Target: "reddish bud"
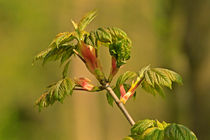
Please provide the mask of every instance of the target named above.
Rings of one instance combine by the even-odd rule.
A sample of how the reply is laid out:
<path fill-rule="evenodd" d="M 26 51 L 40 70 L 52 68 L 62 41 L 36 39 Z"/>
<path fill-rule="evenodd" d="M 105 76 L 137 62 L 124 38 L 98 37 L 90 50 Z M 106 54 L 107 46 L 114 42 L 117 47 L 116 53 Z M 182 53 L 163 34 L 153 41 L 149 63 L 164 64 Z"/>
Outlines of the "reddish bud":
<path fill-rule="evenodd" d="M 125 104 L 130 97 L 132 97 L 135 92 L 136 88 L 138 87 L 142 80 L 140 79 L 142 78 L 137 77 L 136 81 L 134 82 L 133 80 L 131 86 L 127 93 L 122 96 L 121 96 L 120 101 Z M 120 94 L 122 95 L 122 93 Z"/>
<path fill-rule="evenodd" d="M 81 86 L 82 88 L 86 90 L 90 91 L 95 87 L 91 84 L 90 83 L 91 81 L 87 78 L 80 78 L 76 80 L 75 80 L 77 84 Z"/>
<path fill-rule="evenodd" d="M 123 97 L 126 93 L 126 92 L 123 85 L 120 85 L 120 89 L 121 97 Z"/>
<path fill-rule="evenodd" d="M 85 62 L 86 66 L 91 73 L 95 75 L 98 80 L 102 83 L 106 83 L 103 81 L 105 81 L 105 77 L 102 71 L 102 69 L 100 65 L 99 58 L 98 60 L 96 50 L 93 46 L 85 44 L 84 42 L 81 42 L 80 49 L 81 56 L 82 56 Z"/>
<path fill-rule="evenodd" d="M 112 57 L 112 65 L 110 74 L 109 79 L 110 82 L 112 79 L 118 71 L 119 69 L 117 66 L 117 62 L 115 57 Z"/>

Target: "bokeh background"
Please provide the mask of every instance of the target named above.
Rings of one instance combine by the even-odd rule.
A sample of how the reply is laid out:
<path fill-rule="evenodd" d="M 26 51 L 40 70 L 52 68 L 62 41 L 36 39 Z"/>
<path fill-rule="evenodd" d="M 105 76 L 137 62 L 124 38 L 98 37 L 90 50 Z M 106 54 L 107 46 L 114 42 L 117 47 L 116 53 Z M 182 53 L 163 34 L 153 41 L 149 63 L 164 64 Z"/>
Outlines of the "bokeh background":
<path fill-rule="evenodd" d="M 167 94 L 166 98 L 154 97 L 140 89 L 137 90 L 137 97 L 135 101 L 130 101 L 125 105 L 136 121 L 137 120 L 148 118 L 162 120 L 184 124 L 194 131 L 200 140 L 210 140 L 210 134 L 210 44 L 210 0 L 204 0 L 121 0 L 15 0 L 0 0 L 0 93 L 0 140 L 101 140 L 118 140 L 129 134 L 129 124 L 116 106 L 112 107 L 108 105 L 105 96 L 105 92 L 100 93 L 94 93 L 74 92 L 73 96 L 66 98 L 63 104 L 57 103 L 39 113 L 37 108 L 33 106 L 35 101 L 41 94 L 47 85 L 55 81 L 59 80 L 61 73 L 58 63 L 50 63 L 43 67 L 39 64 L 31 65 L 34 56 L 41 50 L 47 47 L 56 34 L 60 32 L 69 31 L 73 30 L 70 19 L 74 19 L 77 21 L 87 12 L 93 9 L 98 9 L 98 16 L 88 28 L 90 30 L 100 26 L 116 26 L 126 31 L 133 42 L 132 56 L 127 65 L 122 68 L 119 73 L 121 73 L 127 70 L 137 71 L 142 67 L 149 64 L 155 67 L 165 67 L 176 71 L 183 76 L 184 85 L 180 86 L 174 85 L 174 91 L 166 90 Z M 71 77 L 87 75 L 88 78 L 95 79 L 85 70 L 85 66 L 77 59 L 72 57 L 71 70 Z M 104 49 L 101 54 L 105 71 L 109 71 L 110 58 L 104 54 L 108 50 Z"/>

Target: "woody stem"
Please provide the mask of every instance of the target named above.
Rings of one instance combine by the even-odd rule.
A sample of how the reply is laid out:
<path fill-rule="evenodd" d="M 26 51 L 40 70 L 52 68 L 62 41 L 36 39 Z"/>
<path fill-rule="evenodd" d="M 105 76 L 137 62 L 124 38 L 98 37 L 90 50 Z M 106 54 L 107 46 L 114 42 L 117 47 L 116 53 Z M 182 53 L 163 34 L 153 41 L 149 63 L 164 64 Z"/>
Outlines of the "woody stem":
<path fill-rule="evenodd" d="M 122 102 L 120 102 L 119 98 L 118 98 L 113 90 L 108 83 L 106 86 L 106 90 L 108 91 L 115 101 L 115 102 L 120 109 L 123 114 L 129 122 L 131 125 L 132 127 L 135 123 L 135 122 L 131 116 L 126 109 Z"/>

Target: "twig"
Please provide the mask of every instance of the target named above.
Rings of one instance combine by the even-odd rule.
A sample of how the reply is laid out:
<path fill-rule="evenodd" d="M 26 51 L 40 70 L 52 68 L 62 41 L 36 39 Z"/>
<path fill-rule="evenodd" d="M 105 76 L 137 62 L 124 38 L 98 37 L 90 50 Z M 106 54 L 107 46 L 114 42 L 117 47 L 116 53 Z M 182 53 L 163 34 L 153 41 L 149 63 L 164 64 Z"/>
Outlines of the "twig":
<path fill-rule="evenodd" d="M 110 86 L 107 84 L 106 87 L 107 92 L 108 91 L 115 101 L 115 102 L 122 112 L 126 118 L 132 126 L 136 123 L 135 122 L 131 116 L 126 109 L 122 102 L 120 102 L 119 98 L 118 98 Z"/>

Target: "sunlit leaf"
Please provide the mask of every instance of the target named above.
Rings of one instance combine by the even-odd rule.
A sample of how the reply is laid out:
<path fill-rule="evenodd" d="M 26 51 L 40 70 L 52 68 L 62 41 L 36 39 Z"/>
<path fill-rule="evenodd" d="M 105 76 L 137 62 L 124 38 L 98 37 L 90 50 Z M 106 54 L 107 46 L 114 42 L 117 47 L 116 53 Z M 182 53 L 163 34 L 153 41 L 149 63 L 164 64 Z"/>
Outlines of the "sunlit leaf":
<path fill-rule="evenodd" d="M 48 85 L 46 92 L 37 100 L 35 104 L 38 106 L 40 111 L 41 111 L 42 108 L 47 107 L 50 105 L 55 104 L 53 103 L 57 101 L 62 102 L 67 95 L 71 95 L 74 87 L 75 85 L 74 81 L 68 78 L 65 78 L 55 83 L 50 85 L 49 87 Z"/>
<path fill-rule="evenodd" d="M 130 87 L 130 84 L 127 84 L 126 81 L 130 80 L 136 77 L 138 75 L 134 72 L 128 71 L 126 72 L 119 77 L 116 83 L 116 87 L 115 85 L 114 90 L 115 93 L 118 97 L 119 99 L 121 94 L 120 91 L 120 85 L 124 84 L 123 85 L 124 87 L 127 92 Z M 113 106 L 114 99 L 112 97 L 108 92 L 106 95 L 108 103 L 112 106 Z M 133 96 L 134 98 L 136 97 L 134 96 Z"/>
<path fill-rule="evenodd" d="M 173 124 L 168 125 L 168 126 L 165 130 L 165 137 L 171 140 L 197 140 L 197 139 L 194 133 L 190 130 L 184 126 L 182 125 L 173 123 Z"/>
<path fill-rule="evenodd" d="M 182 125 L 176 124 L 172 124 L 164 122 L 164 120 L 161 124 L 158 120 L 153 120 L 145 119 L 147 120 L 142 120 L 137 122 L 131 129 L 131 135 L 128 137 L 125 138 L 133 138 L 133 140 L 197 140 L 197 139 L 193 132 L 189 130 L 189 129 Z"/>
<path fill-rule="evenodd" d="M 98 28 L 96 31 L 96 35 L 98 40 L 104 43 L 111 43 L 112 41 L 112 37 L 109 31 L 110 30 L 108 30 L 105 28 Z"/>
<path fill-rule="evenodd" d="M 109 45 L 109 51 L 112 56 L 116 58 L 117 62 L 117 67 L 119 67 L 124 64 L 126 63 L 126 61 L 130 59 L 131 46 L 131 42 L 128 41 L 130 40 L 125 39 L 121 39 L 123 40 L 118 40 Z"/>
<path fill-rule="evenodd" d="M 80 31 L 83 31 L 90 22 L 95 18 L 96 14 L 96 10 L 94 10 L 89 12 L 81 19 L 81 20 L 78 25 L 78 27 Z"/>
<path fill-rule="evenodd" d="M 144 134 L 142 133 L 147 130 L 149 128 L 154 127 L 155 123 L 154 125 L 154 120 L 145 119 L 147 120 L 142 120 L 137 122 L 131 129 L 131 134 L 133 135 L 137 134 L 138 135 Z"/>
<path fill-rule="evenodd" d="M 127 80 L 135 78 L 137 75 L 135 72 L 128 71 L 126 72 L 120 76 L 119 77 L 116 83 L 116 85 L 117 87 L 121 85 L 122 84 L 124 84 Z"/>
<path fill-rule="evenodd" d="M 159 68 L 152 68 L 148 67 L 144 74 L 144 79 L 142 83 L 141 84 L 143 89 L 148 92 L 154 95 L 160 94 L 159 95 L 163 97 L 164 97 L 165 93 L 164 95 L 163 87 L 167 87 L 171 89 L 172 89 L 172 84 L 173 82 L 181 84 L 182 83 L 182 79 L 180 75 L 175 72 L 172 71 L 167 69 Z"/>

